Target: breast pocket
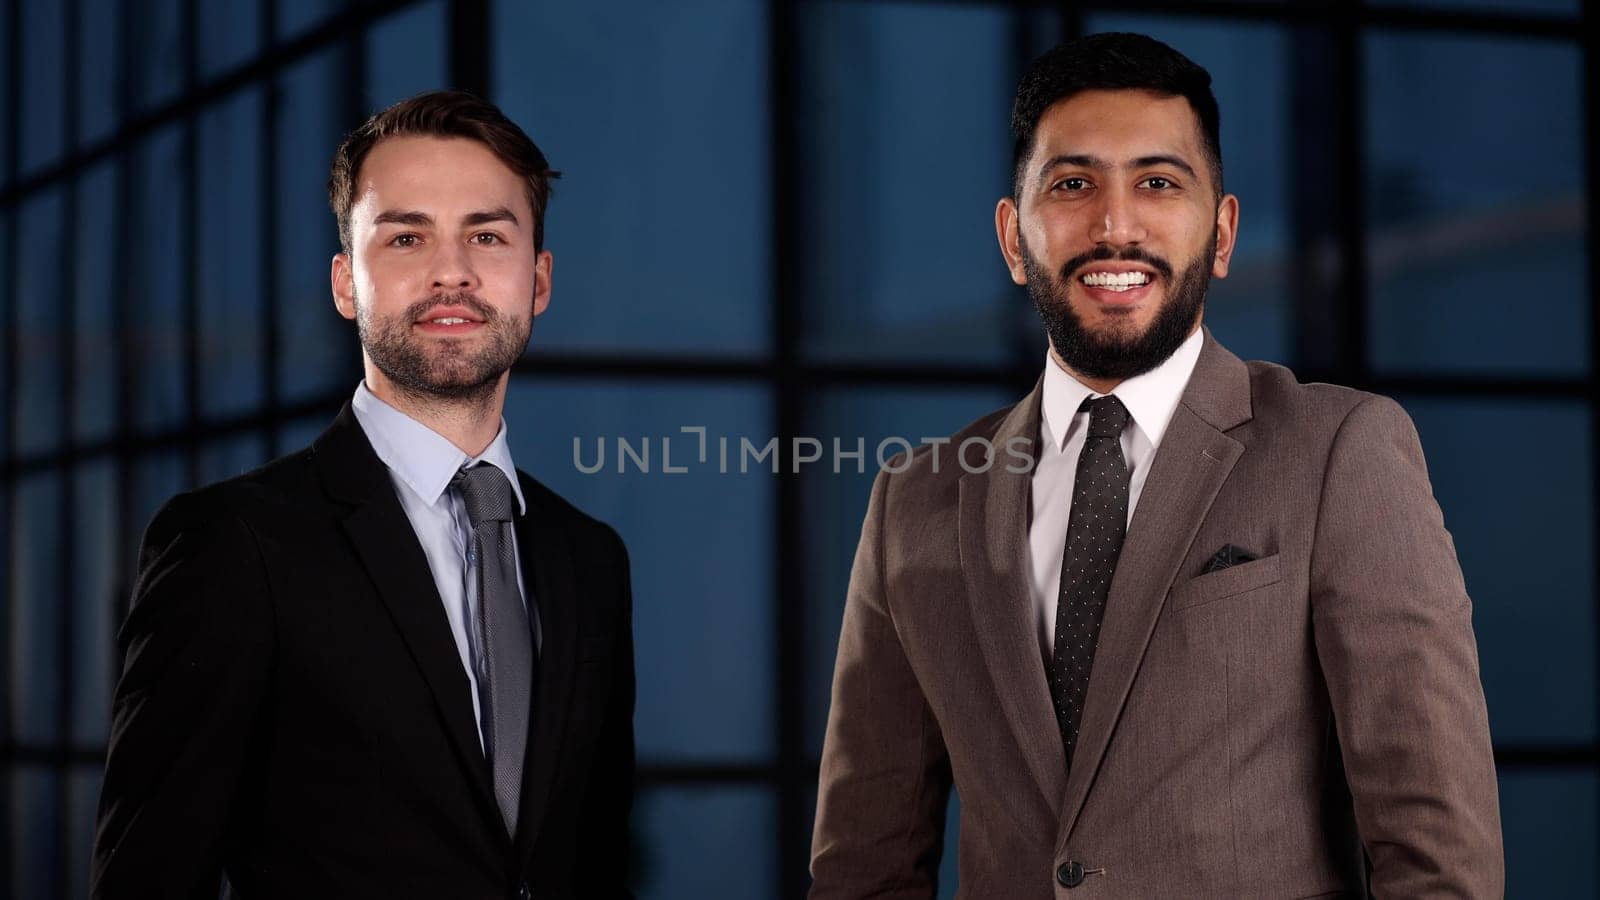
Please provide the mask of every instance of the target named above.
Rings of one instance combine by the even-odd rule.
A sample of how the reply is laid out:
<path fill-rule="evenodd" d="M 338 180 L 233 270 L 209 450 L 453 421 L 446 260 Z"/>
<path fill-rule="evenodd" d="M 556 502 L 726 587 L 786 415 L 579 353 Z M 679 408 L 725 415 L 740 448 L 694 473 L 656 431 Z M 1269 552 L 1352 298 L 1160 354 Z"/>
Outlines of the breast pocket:
<path fill-rule="evenodd" d="M 1218 571 L 1200 575 L 1180 585 L 1170 593 L 1169 604 L 1174 613 L 1232 597 L 1279 582 L 1282 577 L 1278 553 L 1267 557 L 1235 565 Z"/>

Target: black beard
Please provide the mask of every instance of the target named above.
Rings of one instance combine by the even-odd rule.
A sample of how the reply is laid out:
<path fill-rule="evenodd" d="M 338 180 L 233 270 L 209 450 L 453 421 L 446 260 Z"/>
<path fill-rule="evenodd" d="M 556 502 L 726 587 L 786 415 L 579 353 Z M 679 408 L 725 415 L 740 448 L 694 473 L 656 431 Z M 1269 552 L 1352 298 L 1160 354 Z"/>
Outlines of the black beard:
<path fill-rule="evenodd" d="M 1148 372 L 1166 361 L 1189 336 L 1203 308 L 1210 279 L 1210 265 L 1215 252 L 1216 236 L 1214 230 L 1205 250 L 1186 267 L 1175 281 L 1170 264 L 1134 246 L 1119 252 L 1103 245 L 1064 264 L 1058 277 L 1048 272 L 1019 237 L 1029 294 L 1047 330 L 1048 336 L 1060 359 L 1076 373 L 1087 378 L 1120 381 Z M 1086 326 L 1069 302 L 1068 291 L 1078 269 L 1090 263 L 1113 259 L 1147 264 L 1155 269 L 1170 288 L 1152 323 L 1141 333 L 1127 334 L 1128 329 L 1115 326 L 1097 332 Z"/>
<path fill-rule="evenodd" d="M 531 336 L 532 318 L 507 317 L 483 300 L 465 292 L 416 301 L 398 315 L 376 320 L 369 307 L 356 302 L 359 340 L 374 365 L 403 393 L 418 401 L 440 400 L 484 402 L 492 397 L 501 375 L 511 368 L 521 355 Z M 488 339 L 474 351 L 467 351 L 464 341 L 427 339 L 414 336 L 411 326 L 430 310 L 443 305 L 465 306 L 483 320 Z"/>

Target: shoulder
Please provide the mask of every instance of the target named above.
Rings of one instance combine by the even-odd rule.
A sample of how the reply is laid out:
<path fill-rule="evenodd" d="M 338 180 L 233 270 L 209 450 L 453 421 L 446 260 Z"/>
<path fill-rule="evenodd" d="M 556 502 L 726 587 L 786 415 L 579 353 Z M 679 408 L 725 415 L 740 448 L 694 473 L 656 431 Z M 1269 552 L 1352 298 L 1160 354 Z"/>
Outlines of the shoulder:
<path fill-rule="evenodd" d="M 185 533 L 205 537 L 204 543 L 242 539 L 252 532 L 269 529 L 303 503 L 308 478 L 312 477 L 313 449 L 305 448 L 234 477 L 179 493 L 167 500 L 152 517 L 143 540 L 145 550 L 166 546 Z"/>
<path fill-rule="evenodd" d="M 1387 396 L 1340 385 L 1317 382 L 1301 383 L 1287 367 L 1268 362 L 1252 361 L 1245 363 L 1250 373 L 1252 422 L 1258 432 L 1265 429 L 1328 442 L 1355 434 L 1415 433 L 1410 417 L 1399 403 Z"/>

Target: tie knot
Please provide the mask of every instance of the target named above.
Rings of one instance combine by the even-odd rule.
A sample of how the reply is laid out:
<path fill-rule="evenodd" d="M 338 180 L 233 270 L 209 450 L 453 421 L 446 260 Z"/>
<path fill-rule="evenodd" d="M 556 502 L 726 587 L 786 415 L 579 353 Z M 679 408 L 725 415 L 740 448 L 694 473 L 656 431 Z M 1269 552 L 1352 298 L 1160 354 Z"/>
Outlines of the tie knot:
<path fill-rule="evenodd" d="M 1128 424 L 1130 417 L 1128 411 L 1119 399 L 1112 394 L 1100 398 L 1085 399 L 1079 410 L 1089 411 L 1090 419 L 1088 437 L 1119 437 Z"/>
<path fill-rule="evenodd" d="M 513 497 L 510 483 L 507 478 L 495 465 L 481 464 L 459 470 L 452 480 L 452 485 L 461 493 L 470 522 L 475 527 L 486 521 L 508 522 L 513 520 Z"/>

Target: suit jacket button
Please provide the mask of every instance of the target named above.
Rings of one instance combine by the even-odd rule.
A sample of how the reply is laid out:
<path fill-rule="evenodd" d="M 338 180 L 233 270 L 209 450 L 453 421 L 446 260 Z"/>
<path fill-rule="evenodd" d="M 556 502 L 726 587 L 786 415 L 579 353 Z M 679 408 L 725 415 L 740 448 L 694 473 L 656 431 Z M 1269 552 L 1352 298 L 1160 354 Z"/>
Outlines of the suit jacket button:
<path fill-rule="evenodd" d="M 1084 869 L 1081 863 L 1077 861 L 1070 861 L 1057 868 L 1056 877 L 1060 884 L 1070 889 L 1080 885 L 1084 879 Z"/>

